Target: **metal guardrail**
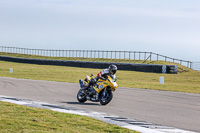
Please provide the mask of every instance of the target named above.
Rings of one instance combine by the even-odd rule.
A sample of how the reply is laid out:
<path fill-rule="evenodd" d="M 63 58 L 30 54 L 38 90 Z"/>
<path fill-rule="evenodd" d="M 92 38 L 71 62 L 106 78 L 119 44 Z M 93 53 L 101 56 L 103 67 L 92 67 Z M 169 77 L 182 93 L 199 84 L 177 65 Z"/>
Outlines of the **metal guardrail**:
<path fill-rule="evenodd" d="M 0 46 L 0 52 L 15 53 L 24 54 L 28 54 L 41 56 L 60 57 L 73 57 L 92 58 L 106 58 L 115 59 L 140 60 L 144 60 L 143 64 L 144 63 L 148 60 L 167 61 L 177 63 L 185 66 L 192 69 L 198 68 L 200 65 L 197 63 L 189 61 L 172 58 L 155 53 L 151 52 L 132 51 L 110 51 L 92 50 L 59 50 L 41 49 L 34 49 L 24 48 L 14 47 Z"/>

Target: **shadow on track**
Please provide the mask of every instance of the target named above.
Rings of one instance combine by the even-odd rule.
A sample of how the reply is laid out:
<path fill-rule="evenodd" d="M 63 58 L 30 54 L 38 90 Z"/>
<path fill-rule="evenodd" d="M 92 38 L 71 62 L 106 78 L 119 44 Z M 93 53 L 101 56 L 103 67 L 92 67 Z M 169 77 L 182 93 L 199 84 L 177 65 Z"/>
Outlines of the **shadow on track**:
<path fill-rule="evenodd" d="M 102 106 L 100 104 L 96 103 L 86 103 L 74 102 L 60 102 L 63 103 L 77 105 L 95 105 Z"/>

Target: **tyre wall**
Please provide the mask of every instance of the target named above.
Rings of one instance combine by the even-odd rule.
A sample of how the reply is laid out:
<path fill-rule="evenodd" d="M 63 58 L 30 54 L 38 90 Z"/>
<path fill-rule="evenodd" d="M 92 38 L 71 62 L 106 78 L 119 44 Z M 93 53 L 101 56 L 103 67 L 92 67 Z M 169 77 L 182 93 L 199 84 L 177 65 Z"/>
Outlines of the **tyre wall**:
<path fill-rule="evenodd" d="M 115 64 L 118 68 L 118 70 L 136 71 L 143 72 L 160 73 L 164 73 L 177 74 L 178 72 L 178 66 L 176 65 L 165 65 L 147 64 L 141 64 L 125 63 L 121 63 L 103 62 L 97 62 L 77 61 L 59 60 L 54 60 L 38 59 L 22 58 L 10 57 L 0 56 L 0 60 L 5 61 L 16 62 L 21 63 L 25 63 L 43 65 L 50 65 L 67 66 L 74 67 L 91 68 L 102 69 L 109 68 L 107 67 L 111 64 Z"/>

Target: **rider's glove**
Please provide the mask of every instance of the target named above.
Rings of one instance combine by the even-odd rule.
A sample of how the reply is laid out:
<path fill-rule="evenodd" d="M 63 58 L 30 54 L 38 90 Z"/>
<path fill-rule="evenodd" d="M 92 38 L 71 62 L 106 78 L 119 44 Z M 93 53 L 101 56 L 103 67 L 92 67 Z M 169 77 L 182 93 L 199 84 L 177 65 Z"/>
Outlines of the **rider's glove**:
<path fill-rule="evenodd" d="M 97 77 L 101 77 L 102 73 L 103 72 L 101 72 L 97 74 Z"/>

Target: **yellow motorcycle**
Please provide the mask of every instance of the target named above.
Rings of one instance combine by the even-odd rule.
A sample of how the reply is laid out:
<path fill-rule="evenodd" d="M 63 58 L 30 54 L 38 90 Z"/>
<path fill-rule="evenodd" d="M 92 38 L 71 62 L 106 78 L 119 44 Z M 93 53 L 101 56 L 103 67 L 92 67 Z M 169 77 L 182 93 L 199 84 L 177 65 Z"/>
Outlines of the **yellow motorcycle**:
<path fill-rule="evenodd" d="M 85 89 L 88 84 L 95 80 L 95 79 L 91 77 L 93 76 L 91 73 L 91 76 L 87 76 L 85 80 L 83 81 L 81 78 L 79 81 L 80 86 L 80 90 L 78 92 L 77 96 L 77 100 L 82 103 L 86 102 L 88 100 L 95 102 L 100 102 L 101 105 L 105 105 L 107 104 L 111 101 L 113 97 L 113 93 L 117 88 L 118 86 L 116 82 L 117 81 L 116 77 L 107 75 L 107 78 L 99 77 L 97 81 L 92 84 L 88 89 Z"/>

